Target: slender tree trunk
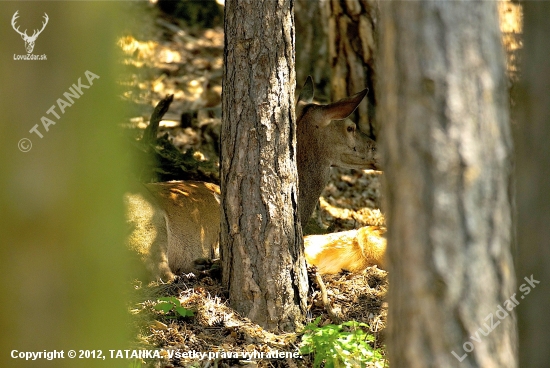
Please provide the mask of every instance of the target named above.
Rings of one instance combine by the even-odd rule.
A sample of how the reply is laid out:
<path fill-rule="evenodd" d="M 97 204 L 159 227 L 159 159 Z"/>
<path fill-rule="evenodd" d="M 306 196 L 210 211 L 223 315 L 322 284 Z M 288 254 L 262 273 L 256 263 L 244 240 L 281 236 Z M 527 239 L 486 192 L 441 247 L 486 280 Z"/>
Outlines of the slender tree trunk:
<path fill-rule="evenodd" d="M 518 315 L 520 338 L 520 367 L 540 367 L 547 366 L 550 359 L 550 318 L 548 314 L 550 287 L 550 249 L 549 245 L 550 233 L 550 178 L 548 174 L 550 166 L 550 62 L 550 48 L 548 42 L 550 27 L 547 18 L 550 13 L 550 2 L 524 2 L 525 21 L 524 50 L 517 95 L 519 111 L 518 123 L 515 127 L 515 136 L 517 144 L 516 165 L 518 229 L 518 284 L 532 288 L 525 278 L 538 280 L 540 284 L 535 283 L 533 292 L 525 296 L 518 308 Z"/>
<path fill-rule="evenodd" d="M 295 89 L 293 1 L 242 2 L 234 0 L 225 2 L 225 48 L 224 61 L 221 178 L 222 207 L 221 228 L 221 254 L 223 261 L 223 282 L 229 291 L 231 304 L 236 310 L 262 326 L 269 329 L 294 330 L 302 323 L 306 308 L 307 279 L 301 229 L 297 207 L 296 133 L 294 109 L 294 93 Z"/>
<path fill-rule="evenodd" d="M 335 101 L 354 94 L 359 91 L 369 87 L 369 92 L 366 97 L 367 104 L 361 104 L 356 111 L 353 120 L 358 123 L 360 130 L 375 140 L 378 129 L 374 120 L 376 103 L 375 86 L 375 56 L 377 52 L 377 36 L 378 2 L 373 0 L 333 0 L 323 2 L 328 19 L 328 30 L 329 62 L 331 70 L 331 99 Z"/>
<path fill-rule="evenodd" d="M 385 166 L 388 231 L 388 253 L 390 282 L 388 323 L 389 333 L 388 349 L 392 367 L 517 367 L 514 307 L 521 294 L 515 288 L 515 276 L 511 254 L 512 232 L 511 208 L 512 196 L 510 186 L 512 145 L 509 120 L 504 59 L 497 19 L 496 4 L 491 2 L 419 2 L 385 2 L 381 11 L 381 34 L 379 113 L 381 120 Z"/>

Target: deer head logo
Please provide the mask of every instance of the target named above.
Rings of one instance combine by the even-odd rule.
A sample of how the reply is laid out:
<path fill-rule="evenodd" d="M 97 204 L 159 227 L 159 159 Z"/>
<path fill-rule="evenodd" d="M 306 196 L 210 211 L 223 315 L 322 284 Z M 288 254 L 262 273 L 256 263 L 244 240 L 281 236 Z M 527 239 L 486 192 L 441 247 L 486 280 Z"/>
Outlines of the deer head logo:
<path fill-rule="evenodd" d="M 36 40 L 38 36 L 44 29 L 47 24 L 49 19 L 47 14 L 45 12 L 44 17 L 45 21 L 44 21 L 40 30 L 34 30 L 33 34 L 30 36 L 27 35 L 26 30 L 23 32 L 19 31 L 19 27 L 16 28 L 16 20 L 19 16 L 17 10 L 13 16 L 11 22 L 13 28 L 16 32 L 20 34 L 23 39 L 25 43 L 25 47 L 28 54 L 32 53 Z"/>

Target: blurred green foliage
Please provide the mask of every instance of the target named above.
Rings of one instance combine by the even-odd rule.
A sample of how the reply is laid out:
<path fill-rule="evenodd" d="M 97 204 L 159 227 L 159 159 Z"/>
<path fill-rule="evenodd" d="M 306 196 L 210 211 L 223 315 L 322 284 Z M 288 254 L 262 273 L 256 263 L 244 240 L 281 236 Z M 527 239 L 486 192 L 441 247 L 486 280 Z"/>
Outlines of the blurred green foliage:
<path fill-rule="evenodd" d="M 0 107 L 3 119 L 0 125 L 0 275 L 0 325 L 2 329 L 0 367 L 96 367 L 99 361 L 92 359 L 67 359 L 67 350 L 102 350 L 106 356 L 109 349 L 128 349 L 128 318 L 126 294 L 129 287 L 130 266 L 124 244 L 125 228 L 122 196 L 125 189 L 127 166 L 125 155 L 127 151 L 119 127 L 124 115 L 119 102 L 120 91 L 117 82 L 122 70 L 116 44 L 125 15 L 119 2 L 0 2 L 0 13 L 5 15 L 0 34 L 0 79 Z M 46 13 L 50 21 L 36 40 L 33 54 L 46 56 L 45 60 L 35 61 L 14 60 L 13 55 L 25 54 L 24 42 L 7 22 L 17 10 L 19 15 L 17 24 L 30 35 L 35 28 L 40 28 Z M 65 351 L 65 359 L 28 361 L 11 358 L 11 350 L 26 351 Z M 65 95 L 73 85 L 81 85 L 82 93 L 62 109 L 58 106 L 70 101 Z M 22 138 L 33 144 L 28 152 L 22 152 L 17 145 Z M 115 359 L 101 360 L 101 367 L 121 366 Z M 54 122 L 46 128 L 42 125 L 43 116 Z M 86 74 L 87 70 L 98 77 L 90 81 Z M 31 131 L 36 124 L 43 137 Z M 49 112 L 53 105 L 58 117 Z"/>

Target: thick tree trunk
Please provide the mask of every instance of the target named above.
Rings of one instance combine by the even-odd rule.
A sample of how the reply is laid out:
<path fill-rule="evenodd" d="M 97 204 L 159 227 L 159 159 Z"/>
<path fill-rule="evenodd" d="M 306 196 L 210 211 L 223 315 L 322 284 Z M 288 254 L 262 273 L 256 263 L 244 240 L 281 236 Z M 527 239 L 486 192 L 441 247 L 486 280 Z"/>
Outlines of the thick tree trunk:
<path fill-rule="evenodd" d="M 381 10 L 381 34 L 379 113 L 381 120 L 385 164 L 388 234 L 388 257 L 390 274 L 389 307 L 389 337 L 388 346 L 392 367 L 517 367 L 514 307 L 521 296 L 515 289 L 515 277 L 511 253 L 512 234 L 510 181 L 512 144 L 510 132 L 504 63 L 495 2 L 393 2 L 385 4 Z"/>
<path fill-rule="evenodd" d="M 307 284 L 301 227 L 297 210 L 296 134 L 294 107 L 295 75 L 294 68 L 294 43 L 293 0 L 282 1 L 255 2 L 227 1 L 225 12 L 225 49 L 224 62 L 221 176 L 222 210 L 221 225 L 221 254 L 223 261 L 223 282 L 229 291 L 231 304 L 236 310 L 262 326 L 269 329 L 294 330 L 300 325 L 305 315 Z"/>
<path fill-rule="evenodd" d="M 526 295 L 519 308 L 520 356 L 521 367 L 545 367 L 550 361 L 550 319 L 548 312 L 550 289 L 550 250 L 549 244 L 550 234 L 550 178 L 548 174 L 550 166 L 550 62 L 550 50 L 548 42 L 550 27 L 547 18 L 550 13 L 550 2 L 524 2 L 525 21 L 524 48 L 522 59 L 521 76 L 517 92 L 519 110 L 518 123 L 515 127 L 515 136 L 517 144 L 516 168 L 518 229 L 517 233 L 518 245 L 518 284 L 526 284 L 525 276 L 539 281 L 532 293 Z"/>
<path fill-rule="evenodd" d="M 317 95 L 329 97 L 330 69 L 328 65 L 328 39 L 327 16 L 325 12 L 326 8 L 321 0 L 296 0 L 295 5 L 296 39 L 296 79 L 301 86 L 306 80 L 308 76 L 312 76 L 316 90 Z"/>
<path fill-rule="evenodd" d="M 329 62 L 331 70 L 331 97 L 334 102 L 369 87 L 369 92 L 366 97 L 367 104 L 361 104 L 356 111 L 352 120 L 358 123 L 360 130 L 375 140 L 378 129 L 374 120 L 376 103 L 375 88 L 375 82 L 376 78 L 374 64 L 377 51 L 377 32 L 378 6 L 375 0 L 331 0 L 323 3 L 328 17 L 328 30 Z"/>

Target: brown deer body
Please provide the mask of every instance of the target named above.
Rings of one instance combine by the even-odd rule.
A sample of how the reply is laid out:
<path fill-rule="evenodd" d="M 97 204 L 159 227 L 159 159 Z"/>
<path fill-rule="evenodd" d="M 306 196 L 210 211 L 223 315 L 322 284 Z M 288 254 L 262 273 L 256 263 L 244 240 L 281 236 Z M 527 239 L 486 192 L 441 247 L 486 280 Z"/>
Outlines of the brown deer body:
<path fill-rule="evenodd" d="M 133 229 L 127 240 L 128 246 L 140 256 L 153 277 L 157 279 L 170 280 L 177 274 L 193 271 L 193 260 L 200 258 L 217 258 L 220 216 L 219 211 L 219 187 L 214 184 L 192 181 L 145 184 L 138 184 L 128 192 L 125 196 L 127 218 Z"/>
<path fill-rule="evenodd" d="M 193 261 L 199 258 L 211 258 L 217 250 L 220 224 L 219 201 L 219 188 L 211 184 L 196 182 L 169 182 L 163 183 L 146 184 L 126 196 L 128 221 L 134 225 L 134 230 L 129 239 L 129 246 L 137 250 L 156 278 L 173 279 L 174 273 L 195 271 Z M 366 94 L 367 90 L 329 105 L 319 105 L 312 103 L 314 93 L 312 80 L 309 76 L 297 102 L 296 112 L 297 120 L 297 165 L 299 180 L 299 208 L 302 227 L 306 224 L 328 179 L 331 166 L 358 169 L 379 169 L 375 142 L 356 129 L 355 123 L 345 119 L 353 112 Z M 345 262 L 353 262 L 356 257 L 364 257 L 370 252 L 360 249 L 356 252 L 353 247 L 370 247 L 369 242 L 357 244 L 348 241 L 348 248 L 342 248 L 339 263 L 330 268 L 330 271 L 343 269 L 347 269 Z M 319 257 L 312 257 L 307 260 L 314 265 Z M 375 260 L 361 263 L 368 265 L 381 263 Z M 323 254 L 316 244 L 315 253 Z M 308 249 L 306 245 L 306 258 L 308 258 Z"/>

